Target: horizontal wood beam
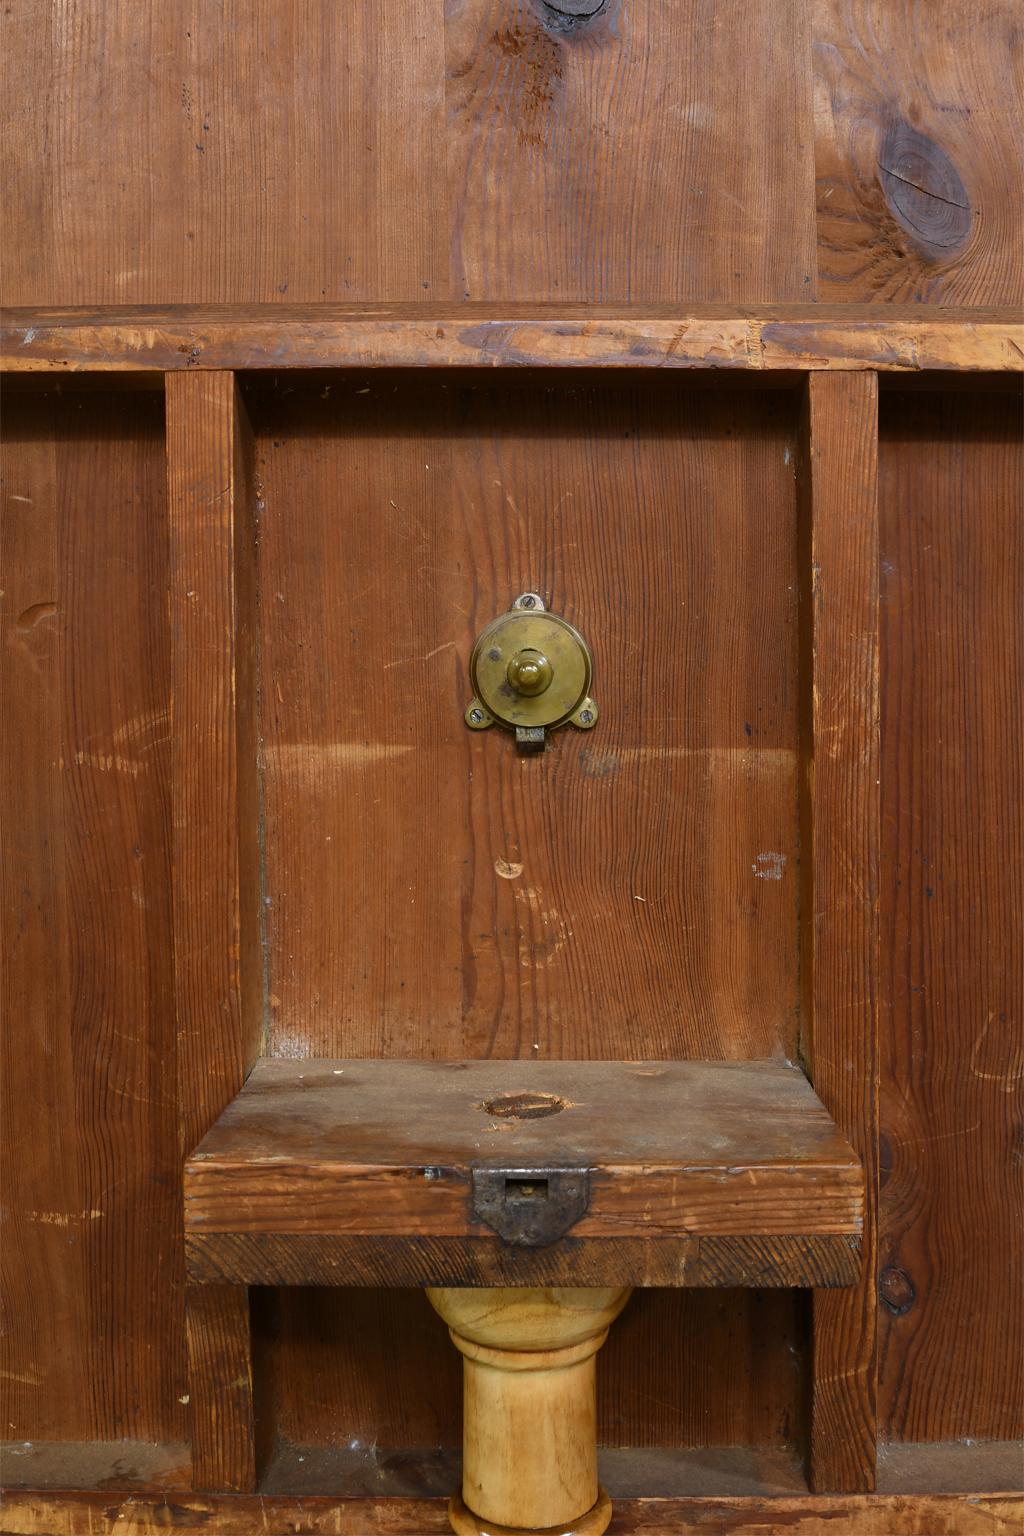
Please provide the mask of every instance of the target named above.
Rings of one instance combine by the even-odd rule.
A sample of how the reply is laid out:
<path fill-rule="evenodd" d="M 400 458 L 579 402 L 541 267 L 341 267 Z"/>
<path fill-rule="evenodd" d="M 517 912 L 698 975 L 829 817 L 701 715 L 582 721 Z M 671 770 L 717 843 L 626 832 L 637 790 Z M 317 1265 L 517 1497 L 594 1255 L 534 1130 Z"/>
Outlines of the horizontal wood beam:
<path fill-rule="evenodd" d="M 683 310 L 481 306 L 460 307 L 377 306 L 352 309 L 329 306 L 170 307 L 161 309 L 8 310 L 0 336 L 0 369 L 18 373 L 128 372 L 321 368 L 546 367 L 711 369 L 751 373 L 871 370 L 879 372 L 1019 372 L 1024 370 L 1024 324 L 1014 311 L 939 311 L 923 314 L 920 308 L 793 305 L 767 310 L 700 306 Z"/>
<path fill-rule="evenodd" d="M 589 1238 L 570 1236 L 548 1246 L 523 1251 L 491 1238 L 384 1237 L 190 1233 L 185 1240 L 189 1276 L 199 1284 L 393 1286 L 460 1285 L 468 1274 L 486 1285 L 596 1286 L 618 1284 L 642 1287 L 840 1287 L 855 1284 L 860 1274 L 860 1236 L 834 1234 L 799 1236 L 709 1236 Z"/>
<path fill-rule="evenodd" d="M 321 1496 L 123 1496 L 107 1491 L 83 1494 L 16 1492 L 7 1495 L 0 1513 L 0 1536 L 166 1536 L 250 1536 L 253 1531 L 298 1531 L 313 1536 L 449 1536 L 445 1499 L 343 1499 Z M 986 1495 L 811 1496 L 627 1499 L 616 1501 L 615 1529 L 619 1536 L 670 1536 L 698 1526 L 703 1536 L 762 1536 L 766 1530 L 785 1531 L 791 1536 L 821 1536 L 840 1531 L 847 1536 L 957 1536 L 1018 1536 L 1024 1511 L 1024 1496 L 996 1494 Z"/>

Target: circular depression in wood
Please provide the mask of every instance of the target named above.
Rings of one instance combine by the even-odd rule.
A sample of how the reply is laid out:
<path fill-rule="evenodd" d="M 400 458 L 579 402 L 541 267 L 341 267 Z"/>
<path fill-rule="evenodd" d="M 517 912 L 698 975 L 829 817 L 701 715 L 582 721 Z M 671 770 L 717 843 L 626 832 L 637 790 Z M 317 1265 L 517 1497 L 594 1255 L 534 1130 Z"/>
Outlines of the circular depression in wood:
<path fill-rule="evenodd" d="M 486 1113 L 499 1118 L 520 1119 L 537 1119 L 556 1114 L 569 1107 L 568 1102 L 555 1094 L 532 1092 L 503 1094 L 484 1101 L 479 1107 Z"/>

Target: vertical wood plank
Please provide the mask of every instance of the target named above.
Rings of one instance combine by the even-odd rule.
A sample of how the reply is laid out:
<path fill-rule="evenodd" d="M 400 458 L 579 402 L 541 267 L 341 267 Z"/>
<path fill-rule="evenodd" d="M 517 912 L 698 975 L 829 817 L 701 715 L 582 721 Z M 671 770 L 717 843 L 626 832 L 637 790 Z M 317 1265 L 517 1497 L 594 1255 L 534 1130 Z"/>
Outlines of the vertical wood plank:
<path fill-rule="evenodd" d="M 886 391 L 881 408 L 879 453 L 882 670 L 882 803 L 880 1015 L 879 1420 L 883 1437 L 897 1441 L 1010 1440 L 1024 1435 L 1024 1187 L 1021 1180 L 1021 1116 L 1024 1104 L 1024 803 L 1024 543 L 1021 393 Z"/>
<path fill-rule="evenodd" d="M 94 1429 L 86 1391 L 75 1398 L 74 1383 L 92 1385 L 88 1354 L 88 1276 L 81 1243 L 68 1243 L 74 1217 L 85 1209 L 74 1132 L 76 1092 L 67 940 L 68 911 L 59 567 L 60 528 L 55 410 L 51 399 L 40 399 L 33 418 L 16 396 L 6 403 L 4 440 L 0 456 L 0 554 L 5 572 L 0 677 L 0 798 L 4 808 L 0 884 L 4 961 L 0 974 L 0 1038 L 5 1068 L 0 1076 L 0 1117 L 4 1130 L 3 1204 L 6 1208 L 0 1264 L 4 1304 L 18 1324 L 0 1328 L 0 1398 L 4 1438 L 49 1430 L 56 1436 L 67 1424 L 84 1438 Z M 66 1134 L 37 1136 L 28 1157 L 23 1151 L 38 1129 L 41 1110 L 65 1127 Z M 66 1278 L 63 1285 L 39 1283 L 46 1275 Z"/>
<path fill-rule="evenodd" d="M 0 1029 L 3 1035 L 0 1263 L 5 1324 L 0 1330 L 0 1438 L 19 1441 L 178 1442 L 184 1437 L 185 1345 L 169 890 L 167 561 L 163 400 L 151 391 L 26 391 L 4 390 L 2 465 L 3 654 L 0 663 L 0 904 L 4 954 L 0 975 Z"/>
<path fill-rule="evenodd" d="M 260 937 L 259 800 L 256 757 L 256 702 L 254 657 L 255 545 L 251 437 L 233 374 L 220 372 L 167 377 L 167 411 L 172 707 L 172 904 L 181 1152 L 187 1153 L 241 1086 L 259 1049 L 263 992 Z M 249 1302 L 245 1288 L 191 1288 L 187 1301 L 194 1487 L 249 1492 L 255 1487 Z"/>
<path fill-rule="evenodd" d="M 260 963 L 258 793 L 256 778 L 256 704 L 253 672 L 255 552 L 248 426 L 231 372 L 171 375 L 167 379 L 167 417 L 172 673 L 172 892 L 181 1146 L 186 1154 L 241 1086 L 257 1054 L 261 1033 L 262 968 Z"/>
<path fill-rule="evenodd" d="M 861 1279 L 849 1290 L 814 1293 L 809 1482 L 814 1490 L 867 1491 L 874 1487 L 876 1452 L 876 1309 L 878 1057 L 877 1016 L 879 795 L 877 375 L 836 373 L 808 377 L 802 435 L 801 624 L 804 693 L 801 853 L 801 976 L 802 1046 L 815 1088 L 864 1161 L 867 1192 Z"/>
<path fill-rule="evenodd" d="M 192 1286 L 186 1293 L 186 1311 L 192 1427 L 193 1490 L 243 1493 L 255 1491 L 256 1478 L 249 1295 L 247 1287 L 221 1286 Z"/>

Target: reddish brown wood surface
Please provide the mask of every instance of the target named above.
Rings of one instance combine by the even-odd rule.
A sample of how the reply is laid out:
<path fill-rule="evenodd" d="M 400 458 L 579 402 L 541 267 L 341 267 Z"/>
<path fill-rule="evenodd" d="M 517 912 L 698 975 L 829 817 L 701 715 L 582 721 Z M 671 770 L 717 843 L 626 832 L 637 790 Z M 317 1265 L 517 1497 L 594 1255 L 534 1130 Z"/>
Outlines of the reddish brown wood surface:
<path fill-rule="evenodd" d="M 251 1494 L 256 1488 L 256 1460 L 254 1418 L 254 1395 L 249 1298 L 245 1287 L 213 1285 L 186 1289 L 186 1330 L 189 1360 L 190 1441 L 193 1489 Z"/>
<path fill-rule="evenodd" d="M 169 1530 L 179 1536 L 248 1536 L 263 1523 L 269 1529 L 295 1529 L 309 1536 L 444 1536 L 449 1530 L 445 1499 L 339 1499 L 328 1497 L 201 1498 L 184 1494 L 171 1502 L 98 1493 L 61 1496 L 27 1492 L 11 1495 L 0 1515 L 2 1536 L 120 1536 L 129 1529 L 133 1536 L 153 1536 Z M 976 1496 L 927 1496 L 731 1498 L 641 1499 L 617 1500 L 614 1530 L 632 1536 L 674 1536 L 691 1526 L 710 1536 L 761 1536 L 766 1530 L 796 1536 L 876 1536 L 883 1530 L 890 1536 L 1017 1536 L 1024 1505 L 1019 1497 L 995 1494 Z"/>
<path fill-rule="evenodd" d="M 1019 371 L 1024 367 L 1024 328 L 1018 310 L 921 312 L 920 307 L 784 305 L 772 307 L 598 308 L 581 305 L 468 304 L 456 306 L 376 304 L 371 306 L 266 306 L 59 311 L 8 311 L 0 336 L 0 367 L 13 373 L 107 371 L 281 370 L 316 367 L 519 368 L 526 366 L 735 371 L 742 373 L 848 370 L 891 372 L 948 371 L 965 373 Z"/>
<path fill-rule="evenodd" d="M 796 779 L 795 408 L 792 396 L 680 391 L 669 379 L 646 388 L 435 387 L 335 374 L 304 390 L 250 395 L 262 499 L 263 724 L 266 768 L 270 1050 L 277 1055 L 793 1057 L 796 1049 Z M 605 1346 L 622 1387 L 606 1397 L 607 1432 L 617 1443 L 690 1437 L 729 1443 L 797 1432 L 799 1385 L 781 1363 L 802 1347 L 799 1312 L 791 1298 L 649 1294 L 638 1306 L 634 1346 Z M 507 739 L 465 731 L 466 663 L 477 630 L 526 586 L 539 586 L 593 643 L 601 724 L 588 738 L 564 731 L 543 758 L 524 765 Z M 283 1305 L 280 1376 L 289 1438 L 316 1441 L 340 1420 L 398 1444 L 387 1394 L 369 1394 L 372 1343 L 346 1319 L 347 1299 L 301 1295 Z M 316 1326 L 322 1391 L 305 1391 L 300 1339 Z M 443 1391 L 443 1336 L 419 1378 L 424 1399 Z M 681 1375 L 679 1392 L 659 1391 L 666 1338 Z M 379 1305 L 393 1333 L 411 1302 L 400 1295 Z M 721 1392 L 717 1361 L 728 1360 L 730 1388 Z M 725 620 L 745 610 L 750 628 Z"/>
<path fill-rule="evenodd" d="M 932 305 L 1020 302 L 1024 285 L 1024 144 L 1020 116 L 1004 105 L 1019 93 L 1020 35 L 1014 6 L 999 4 L 980 8 L 966 0 L 943 0 L 923 6 L 892 6 L 888 0 L 814 0 L 810 7 L 813 47 L 818 296 L 823 301 L 919 300 Z"/>
<path fill-rule="evenodd" d="M 510 304 L 599 298 L 621 309 L 667 299 L 662 332 L 640 361 L 944 366 L 968 344 L 975 367 L 1020 366 L 1003 332 L 980 310 L 957 333 L 930 325 L 952 304 L 1019 306 L 1024 297 L 1018 18 L 1011 0 L 895 7 L 886 0 L 814 0 L 809 4 L 607 5 L 595 26 L 562 30 L 526 0 L 331 8 L 261 0 L 225 21 L 221 6 L 14 6 L 5 21 L 5 301 L 20 305 L 434 301 L 447 313 L 480 294 Z M 165 595 L 169 586 L 157 404 L 120 396 L 17 402 L 7 388 L 4 587 L 14 596 L 4 718 L 5 1299 L 18 1323 L 3 1337 L 1 1416 L 19 1436 L 142 1436 L 175 1445 L 183 1436 L 183 1335 L 170 924 L 171 819 Z M 884 618 L 892 688 L 884 747 L 892 908 L 885 909 L 887 1248 L 883 1251 L 883 1411 L 890 1432 L 971 1436 L 1004 1428 L 1020 1415 L 1015 1209 L 1005 1196 L 1016 1062 L 1010 1053 L 1017 925 L 1007 848 L 1015 822 L 1015 698 L 1008 640 L 1020 418 L 990 405 L 945 408 L 930 438 L 897 414 L 882 452 L 898 595 Z M 751 451 L 721 415 L 681 413 L 695 446 L 659 468 L 653 444 L 610 476 L 620 506 L 650 507 L 647 529 L 668 544 L 669 567 L 632 570 L 627 555 L 642 515 L 631 512 L 617 544 L 599 516 L 596 559 L 569 596 L 585 617 L 595 571 L 622 564 L 665 613 L 679 591 L 689 612 L 710 593 L 693 631 L 673 620 L 672 638 L 690 655 L 675 711 L 697 721 L 707 773 L 666 758 L 624 758 L 674 744 L 653 729 L 617 741 L 586 786 L 598 796 L 633 776 L 632 807 L 617 822 L 649 883 L 662 857 L 667 893 L 650 931 L 629 928 L 598 886 L 592 942 L 603 997 L 612 996 L 611 1056 L 648 1049 L 642 1006 L 658 987 L 670 931 L 686 937 L 663 985 L 684 1000 L 658 1051 L 745 1055 L 795 1046 L 795 965 L 784 960 L 796 844 L 794 756 L 771 785 L 745 781 L 733 717 L 770 698 L 770 728 L 750 749 L 794 753 L 795 662 L 767 592 L 784 587 L 793 540 L 780 467 L 790 428 Z M 340 509 L 356 505 L 356 537 L 318 581 L 266 583 L 267 601 L 327 605 L 322 654 L 315 624 L 295 621 L 273 699 L 278 746 L 299 749 L 304 801 L 288 819 L 285 763 L 274 769 L 280 832 L 296 843 L 278 860 L 275 1028 L 281 1048 L 321 1053 L 337 1018 L 347 1037 L 333 1049 L 597 1053 L 538 965 L 530 989 L 514 973 L 514 957 L 550 942 L 539 914 L 565 912 L 551 846 L 554 822 L 481 754 L 481 798 L 498 800 L 493 823 L 471 825 L 482 879 L 524 829 L 552 897 L 536 912 L 493 893 L 457 914 L 459 953 L 409 943 L 400 906 L 386 911 L 392 948 L 366 941 L 365 913 L 385 888 L 423 903 L 437 868 L 400 854 L 325 880 L 322 913 L 300 863 L 336 845 L 348 812 L 323 817 L 323 848 L 305 817 L 358 777 L 327 749 L 407 744 L 397 733 L 362 735 L 333 692 L 346 654 L 337 593 L 370 610 L 372 572 L 406 547 L 422 578 L 393 602 L 408 618 L 385 662 L 426 655 L 434 641 L 426 582 L 466 610 L 463 642 L 486 614 L 403 526 L 384 469 L 405 455 L 399 496 L 404 517 L 421 441 L 366 448 L 373 470 L 337 452 L 338 426 L 290 446 L 286 420 L 265 419 L 285 473 L 269 477 L 279 516 L 295 526 L 266 568 L 302 568 L 329 552 Z M 795 1362 L 803 1338 L 790 1298 L 644 1294 L 604 1351 L 605 1436 L 669 1442 L 754 1441 L 800 1432 Z M 276 1364 L 292 1427 L 335 1435 L 340 1423 L 372 1438 L 456 1434 L 455 1387 L 402 1297 L 364 1292 L 363 1310 L 315 1292 L 293 1298 Z M 559 482 L 575 403 L 545 424 L 539 409 L 529 496 L 509 486 L 523 521 L 504 524 L 508 439 L 499 423 L 474 475 L 468 441 L 451 460 L 461 499 L 412 498 L 426 532 L 499 586 L 537 528 L 564 590 L 595 518 L 541 503 L 541 487 Z M 363 764 L 352 826 L 364 821 L 378 837 L 389 799 L 434 806 L 440 847 L 468 834 L 436 794 L 474 765 L 452 753 L 437 773 Z M 809 331 L 778 311 L 789 300 L 906 299 L 928 322 L 887 352 L 874 315 L 840 333 L 823 307 Z M 786 897 L 786 911 L 753 913 L 737 878 L 721 875 L 747 838 L 788 856 L 785 876 L 756 897 Z M 756 346 L 751 327 L 721 341 L 679 321 L 707 301 L 772 307 L 776 329 Z M 232 360 L 164 319 L 144 328 L 177 368 L 225 366 Z M 465 933 L 486 962 L 467 975 L 492 1033 L 465 1034 L 454 980 Z M 621 359 L 621 328 L 544 341 L 545 355 Z M 448 1001 L 437 1028 L 401 1005 L 402 979 L 423 972 Z M 572 447 L 574 497 L 607 475 L 608 448 Z M 460 349 L 461 361 L 516 361 L 520 331 Z M 578 760 L 547 778 L 577 834 L 586 803 L 564 791 Z M 637 841 L 638 808 L 671 799 L 679 813 Z M 366 977 L 346 975 L 336 955 L 353 933 L 369 954 Z M 389 618 L 352 624 L 362 655 L 379 651 Z M 451 537 L 471 499 L 491 533 Z M 461 698 L 457 677 L 430 722 L 434 738 Z M 103 367 L 105 338 L 89 328 L 79 360 Z M 390 721 L 407 709 L 408 688 L 381 692 Z M 616 993 L 616 929 L 633 958 Z M 718 523 L 736 562 L 706 552 Z M 341 360 L 307 337 L 312 361 Z M 301 680 L 323 663 L 322 695 Z"/>
<path fill-rule="evenodd" d="M 880 473 L 882 541 L 883 729 L 882 1156 L 880 1279 L 880 1412 L 885 1431 L 896 1439 L 1019 1436 L 1024 1412 L 1023 1216 L 1018 1166 L 1024 1066 L 1022 1043 L 1024 864 L 1024 788 L 1020 742 L 1024 688 L 1024 539 L 1021 516 L 1024 466 L 1019 398 L 977 403 L 964 396 L 883 397 Z"/>
<path fill-rule="evenodd" d="M 803 1047 L 817 1091 L 863 1158 L 866 1175 L 865 1237 L 860 1285 L 846 1292 L 815 1294 L 810 1479 L 815 1490 L 870 1490 L 874 1485 L 876 1435 L 875 1372 L 878 1039 L 877 1034 L 879 796 L 877 380 L 872 374 L 808 378 L 801 475 L 804 495 L 802 652 L 806 720 L 801 842 L 801 882 Z"/>
<path fill-rule="evenodd" d="M 261 583 L 263 735 L 266 778 L 270 1054 L 284 1056 L 793 1058 L 796 1046 L 796 653 L 794 415 L 792 396 L 679 391 L 668 378 L 646 387 L 380 381 L 340 374 L 309 387 L 251 396 L 262 504 Z M 542 758 L 523 760 L 507 736 L 466 730 L 467 662 L 477 632 L 527 587 L 578 624 L 593 648 L 600 723 L 593 733 L 559 732 Z"/>
<path fill-rule="evenodd" d="M 580 27 L 531 0 L 470 0 L 444 9 L 420 0 L 356 8 L 341 25 L 331 8 L 257 0 L 225 30 L 220 6 L 194 3 L 70 12 L 43 23 L 28 6 L 10 16 L 3 87 L 13 129 L 5 138 L 6 217 L 16 232 L 5 273 L 6 301 L 21 304 L 437 299 L 726 300 L 904 297 L 943 302 L 1021 302 L 1021 130 L 1014 103 L 1017 14 L 1012 0 L 979 9 L 968 0 L 936 0 L 909 13 L 882 0 L 725 0 L 711 13 L 691 3 L 651 8 L 608 0 Z"/>
<path fill-rule="evenodd" d="M 198 1282 L 285 1286 L 406 1287 L 462 1283 L 591 1286 L 613 1283 L 645 1287 L 797 1287 L 853 1284 L 859 1276 L 860 1236 L 849 1234 L 756 1237 L 747 1235 L 620 1237 L 613 1243 L 598 1237 L 570 1237 L 528 1254 L 487 1238 L 356 1236 L 199 1232 L 186 1235 L 188 1272 Z"/>
<path fill-rule="evenodd" d="M 4 1315 L 0 1347 L 0 1424 L 5 1439 L 183 1440 L 185 1373 L 181 1317 L 182 1260 L 169 900 L 167 559 L 162 403 L 159 395 L 21 396 L 9 389 L 4 398 L 2 485 L 3 646 L 0 770 L 3 938 L 2 1231 L 0 1235 Z"/>
<path fill-rule="evenodd" d="M 180 1137 L 187 1153 L 240 1086 L 257 1052 L 262 1028 L 262 963 L 260 937 L 259 810 L 256 775 L 254 615 L 255 513 L 249 486 L 246 424 L 232 374 L 171 376 L 167 384 L 167 461 L 170 544 L 172 872 Z"/>

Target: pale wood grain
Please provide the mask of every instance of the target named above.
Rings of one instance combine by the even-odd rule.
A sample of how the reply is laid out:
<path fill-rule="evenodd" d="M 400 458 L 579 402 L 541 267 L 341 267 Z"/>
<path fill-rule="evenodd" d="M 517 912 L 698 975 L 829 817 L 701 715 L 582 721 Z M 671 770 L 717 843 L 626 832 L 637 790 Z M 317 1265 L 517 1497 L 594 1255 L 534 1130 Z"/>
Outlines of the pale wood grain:
<path fill-rule="evenodd" d="M 1024 366 L 1024 327 L 1017 312 L 895 315 L 880 307 L 870 312 L 854 305 L 820 312 L 812 305 L 754 311 L 737 308 L 565 313 L 552 305 L 517 315 L 514 306 L 404 307 L 377 305 L 361 310 L 248 308 L 235 311 L 203 307 L 146 311 L 9 311 L 0 334 L 0 367 L 11 372 L 267 370 L 340 367 L 493 368 L 533 366 L 736 370 L 745 373 L 788 371 L 1020 371 Z"/>
<path fill-rule="evenodd" d="M 309 1536 L 448 1536 L 450 1529 L 444 1499 L 339 1499 L 333 1496 L 200 1497 L 183 1494 L 171 1501 L 104 1493 L 60 1495 L 27 1492 L 8 1494 L 0 1514 L 2 1536 L 148 1536 L 160 1536 L 169 1530 L 177 1536 L 248 1536 L 263 1523 L 274 1522 L 279 1529 L 297 1528 Z M 1011 1495 L 937 1496 L 921 1495 L 850 1497 L 779 1496 L 768 1498 L 623 1499 L 617 1502 L 615 1530 L 627 1536 L 673 1536 L 693 1525 L 705 1536 L 762 1536 L 766 1528 L 791 1536 L 877 1536 L 882 1529 L 890 1536 L 1018 1536 L 1024 1499 Z"/>
<path fill-rule="evenodd" d="M 629 1288 L 466 1289 L 433 1287 L 426 1296 L 450 1328 L 451 1339 L 463 1358 L 463 1454 L 461 1498 L 466 1508 L 453 1508 L 453 1528 L 463 1536 L 490 1522 L 509 1528 L 544 1529 L 557 1526 L 570 1530 L 598 1504 L 596 1354 L 629 1297 Z M 601 1536 L 610 1512 L 603 1509 L 581 1527 L 593 1536 Z"/>

